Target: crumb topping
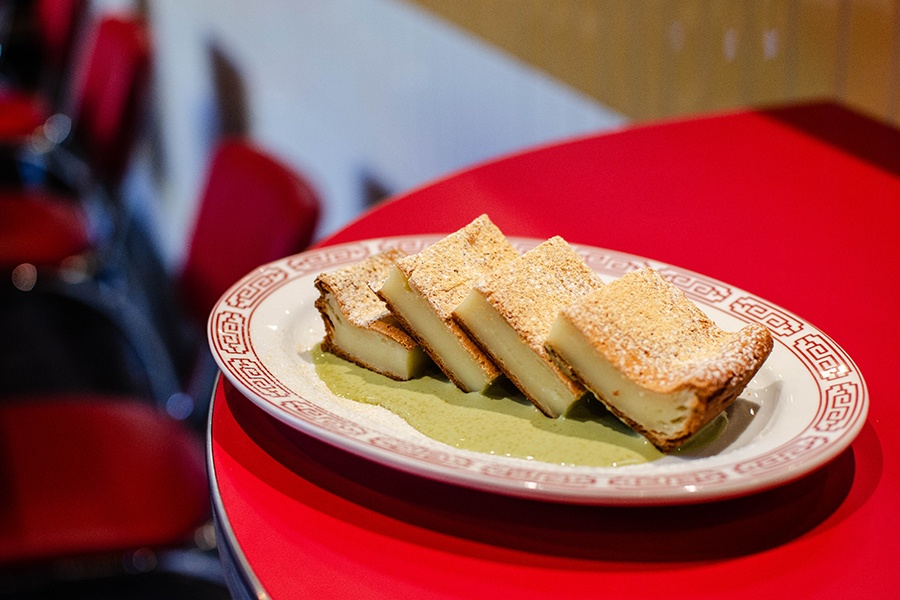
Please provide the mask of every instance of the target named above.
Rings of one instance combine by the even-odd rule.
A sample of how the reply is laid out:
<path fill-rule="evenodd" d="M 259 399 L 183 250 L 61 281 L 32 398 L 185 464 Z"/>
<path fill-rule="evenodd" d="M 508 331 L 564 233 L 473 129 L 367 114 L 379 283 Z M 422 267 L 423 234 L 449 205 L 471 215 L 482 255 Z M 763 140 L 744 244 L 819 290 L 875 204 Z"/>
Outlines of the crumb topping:
<path fill-rule="evenodd" d="M 603 286 L 603 282 L 563 238 L 556 236 L 544 242 L 517 258 L 496 268 L 476 283 L 475 287 L 509 324 L 516 330 L 526 343 L 541 355 L 545 355 L 544 342 L 560 310 L 567 305 L 590 292 Z"/>
<path fill-rule="evenodd" d="M 578 300 L 564 309 L 561 313 L 584 333 L 597 350 L 628 376 L 645 387 L 666 393 L 690 386 L 698 389 L 721 387 L 737 374 L 756 368 L 771 350 L 772 340 L 768 330 L 760 324 L 751 324 L 734 333 L 724 332 L 675 286 L 661 277 L 654 269 L 644 268 L 629 273 Z"/>
<path fill-rule="evenodd" d="M 410 286 L 418 292 L 435 310 L 442 319 L 450 319 L 453 310 L 464 300 L 476 281 L 496 267 L 518 257 L 518 252 L 486 215 L 481 215 L 469 224 L 417 253 L 400 259 L 396 263 L 406 277 Z"/>
<path fill-rule="evenodd" d="M 373 255 L 359 262 L 328 273 L 320 274 L 315 284 L 324 291 L 332 294 L 341 311 L 352 324 L 361 327 L 368 327 L 377 321 L 393 321 L 393 317 L 382 300 L 372 291 L 381 287 L 395 261 L 407 255 L 399 249 L 391 249 L 384 252 Z"/>

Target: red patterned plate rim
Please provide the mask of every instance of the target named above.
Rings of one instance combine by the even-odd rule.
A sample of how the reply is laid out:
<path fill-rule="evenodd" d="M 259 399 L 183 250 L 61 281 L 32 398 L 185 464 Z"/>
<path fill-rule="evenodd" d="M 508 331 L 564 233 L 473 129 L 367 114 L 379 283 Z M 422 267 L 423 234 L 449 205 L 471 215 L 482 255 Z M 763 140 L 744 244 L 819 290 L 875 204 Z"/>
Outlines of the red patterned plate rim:
<path fill-rule="evenodd" d="M 549 501 L 605 505 L 650 505 L 704 502 L 754 493 L 792 481 L 822 466 L 846 449 L 862 428 L 868 411 L 868 394 L 862 375 L 848 354 L 821 331 L 794 314 L 741 289 L 703 275 L 643 257 L 586 245 L 572 245 L 601 277 L 610 280 L 637 268 L 651 266 L 680 288 L 723 328 L 732 330 L 752 320 L 767 325 L 775 338 L 775 350 L 745 392 L 752 416 L 726 437 L 727 443 L 698 454 L 668 457 L 647 464 L 606 468 L 564 466 L 460 450 L 426 438 L 386 410 L 334 397 L 316 375 L 308 353 L 325 332 L 313 303 L 317 295 L 312 282 L 319 273 L 346 265 L 392 246 L 413 253 L 443 236 L 431 235 L 372 239 L 307 251 L 259 267 L 234 284 L 219 300 L 208 320 L 208 337 L 213 356 L 225 377 L 251 401 L 290 427 L 377 462 L 418 475 L 477 489 Z M 543 240 L 510 237 L 521 252 Z"/>

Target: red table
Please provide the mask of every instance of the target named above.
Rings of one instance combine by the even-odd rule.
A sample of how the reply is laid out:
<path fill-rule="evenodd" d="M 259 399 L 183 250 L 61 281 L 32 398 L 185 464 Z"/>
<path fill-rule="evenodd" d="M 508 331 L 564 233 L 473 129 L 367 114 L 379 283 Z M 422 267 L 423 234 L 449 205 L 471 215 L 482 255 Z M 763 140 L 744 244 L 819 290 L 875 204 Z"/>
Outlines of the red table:
<path fill-rule="evenodd" d="M 828 104 L 732 114 L 634 128 L 537 149 L 470 169 L 386 202 L 326 240 L 322 245 L 390 235 L 451 232 L 484 211 L 508 235 L 544 238 L 558 234 L 571 241 L 649 257 L 724 280 L 794 312 L 826 332 L 855 360 L 867 382 L 871 401 L 868 422 L 850 448 L 826 466 L 793 483 L 747 497 L 697 505 L 660 507 L 592 507 L 545 503 L 464 489 L 394 471 L 300 434 L 264 413 L 221 378 L 210 417 L 209 463 L 223 552 L 234 594 L 278 598 L 547 598 L 570 597 L 811 598 L 889 597 L 900 580 L 895 563 L 900 550 L 900 436 L 900 403 L 896 402 L 900 238 L 900 132 Z"/>

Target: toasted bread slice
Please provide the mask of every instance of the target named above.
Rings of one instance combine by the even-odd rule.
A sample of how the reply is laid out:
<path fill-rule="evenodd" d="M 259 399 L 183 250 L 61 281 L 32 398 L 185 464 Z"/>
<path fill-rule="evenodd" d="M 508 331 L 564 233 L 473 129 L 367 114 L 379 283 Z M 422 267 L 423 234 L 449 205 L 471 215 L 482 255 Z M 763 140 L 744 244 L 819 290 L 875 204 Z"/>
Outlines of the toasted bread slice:
<path fill-rule="evenodd" d="M 723 331 L 676 287 L 650 268 L 629 273 L 578 300 L 561 311 L 547 338 L 546 348 L 557 364 L 601 399 L 612 412 L 663 451 L 671 451 L 682 444 L 735 400 L 763 364 L 773 347 L 772 337 L 764 326 L 752 323 L 733 333 Z"/>
<path fill-rule="evenodd" d="M 314 282 L 320 294 L 315 304 L 322 317 L 326 332 L 322 344 L 322 349 L 368 369 L 398 380 L 407 380 L 419 375 L 430 362 L 421 347 L 402 328 L 371 288 L 382 284 L 394 262 L 406 254 L 395 249 L 371 256 L 358 263 L 318 276 Z"/>
<path fill-rule="evenodd" d="M 556 235 L 515 259 L 493 270 L 479 281 L 465 299 L 453 312 L 453 316 L 507 376 L 538 409 L 549 417 L 558 417 L 587 392 L 583 386 L 575 382 L 552 361 L 543 345 L 560 309 L 604 284 L 565 240 Z"/>
<path fill-rule="evenodd" d="M 454 384 L 466 392 L 482 391 L 492 383 L 501 373 L 495 364 L 471 339 L 452 318 L 452 312 L 467 295 L 476 281 L 494 267 L 517 258 L 518 252 L 486 215 L 481 215 L 469 224 L 417 253 L 398 260 L 377 293 L 407 331 L 418 341 L 428 354 Z"/>

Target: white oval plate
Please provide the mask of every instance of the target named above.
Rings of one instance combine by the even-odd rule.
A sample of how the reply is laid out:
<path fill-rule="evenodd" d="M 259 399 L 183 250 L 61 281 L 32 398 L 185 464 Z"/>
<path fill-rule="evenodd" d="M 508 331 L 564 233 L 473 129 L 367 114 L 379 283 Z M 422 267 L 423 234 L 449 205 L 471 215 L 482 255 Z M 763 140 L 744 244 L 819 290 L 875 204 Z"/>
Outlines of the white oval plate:
<path fill-rule="evenodd" d="M 210 347 L 221 371 L 245 396 L 274 417 L 300 431 L 371 460 L 418 475 L 486 491 L 550 501 L 604 505 L 680 504 L 729 498 L 768 489 L 796 479 L 827 463 L 848 447 L 865 422 L 869 400 L 864 380 L 849 356 L 825 334 L 790 312 L 730 285 L 664 263 L 600 248 L 572 245 L 607 282 L 633 269 L 650 266 L 678 286 L 721 327 L 732 332 L 751 320 L 767 325 L 776 341 L 773 352 L 732 409 L 725 433 L 696 453 L 670 455 L 651 463 L 607 468 L 565 466 L 461 450 L 428 438 L 387 410 L 334 396 L 317 376 L 309 352 L 324 336 L 324 326 L 313 304 L 318 294 L 313 283 L 316 276 L 390 247 L 400 247 L 412 254 L 444 236 L 435 235 L 376 239 L 312 250 L 271 263 L 251 272 L 226 292 L 212 311 L 207 327 Z M 531 248 L 542 240 L 509 238 L 521 252 Z"/>

